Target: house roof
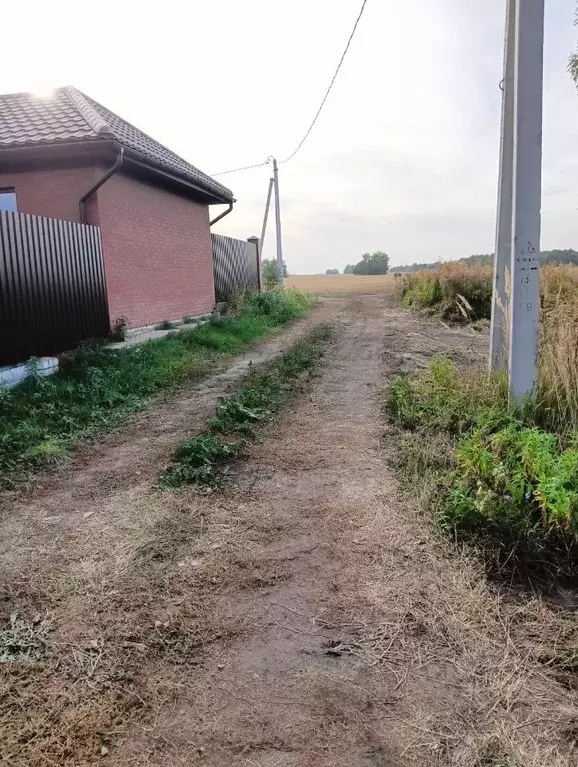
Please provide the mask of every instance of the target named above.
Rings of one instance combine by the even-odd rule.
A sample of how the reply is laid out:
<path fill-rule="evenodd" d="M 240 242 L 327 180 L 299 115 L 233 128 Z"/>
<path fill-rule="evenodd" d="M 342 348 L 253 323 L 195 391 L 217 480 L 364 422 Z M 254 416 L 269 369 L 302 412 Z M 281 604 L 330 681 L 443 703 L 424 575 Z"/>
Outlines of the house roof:
<path fill-rule="evenodd" d="M 72 86 L 58 88 L 50 97 L 38 97 L 29 93 L 0 95 L 0 151 L 14 148 L 52 146 L 60 144 L 112 141 L 123 147 L 127 155 L 154 170 L 167 173 L 195 186 L 221 202 L 231 202 L 234 196 L 229 189 L 198 169 L 158 142 Z"/>

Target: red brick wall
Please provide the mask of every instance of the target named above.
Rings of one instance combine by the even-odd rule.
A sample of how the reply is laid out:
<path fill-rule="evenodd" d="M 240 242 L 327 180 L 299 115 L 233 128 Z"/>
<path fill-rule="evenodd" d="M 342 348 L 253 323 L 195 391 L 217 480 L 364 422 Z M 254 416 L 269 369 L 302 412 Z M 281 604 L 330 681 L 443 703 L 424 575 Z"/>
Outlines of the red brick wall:
<path fill-rule="evenodd" d="M 111 321 L 122 315 L 126 316 L 133 327 L 210 312 L 214 304 L 214 292 L 212 258 L 208 206 L 193 201 L 178 194 L 118 172 L 98 192 L 98 212 L 100 221 Z M 89 223 L 95 223 L 89 215 Z"/>
<path fill-rule="evenodd" d="M 50 169 L 27 171 L 0 172 L 0 188 L 15 187 L 18 208 L 20 212 L 75 221 L 79 221 L 79 200 L 95 183 L 103 171 L 95 166 L 76 168 Z M 95 214 L 93 210 L 93 217 L 90 223 L 97 223 L 94 219 Z"/>

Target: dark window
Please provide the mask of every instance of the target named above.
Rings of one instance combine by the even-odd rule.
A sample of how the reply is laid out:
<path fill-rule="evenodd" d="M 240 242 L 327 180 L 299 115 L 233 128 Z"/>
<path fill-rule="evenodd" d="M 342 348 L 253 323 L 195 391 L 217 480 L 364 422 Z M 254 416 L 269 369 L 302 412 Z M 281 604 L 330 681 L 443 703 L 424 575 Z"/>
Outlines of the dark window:
<path fill-rule="evenodd" d="M 4 189 L 0 189 L 0 211 L 17 212 L 17 207 L 16 194 L 14 188 Z"/>

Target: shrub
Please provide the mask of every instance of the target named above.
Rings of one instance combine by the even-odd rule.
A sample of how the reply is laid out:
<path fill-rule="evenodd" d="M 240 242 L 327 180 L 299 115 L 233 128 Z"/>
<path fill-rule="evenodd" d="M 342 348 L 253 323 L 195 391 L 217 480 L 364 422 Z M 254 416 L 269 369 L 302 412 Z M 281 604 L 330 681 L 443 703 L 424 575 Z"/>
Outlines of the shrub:
<path fill-rule="evenodd" d="M 296 318 L 314 306 L 314 300 L 310 295 L 290 287 L 290 289 L 278 289 L 257 293 L 247 293 L 244 297 L 242 305 L 242 311 L 250 315 L 257 315 L 267 318 L 275 324 L 283 324 L 288 321 Z"/>
<path fill-rule="evenodd" d="M 279 275 L 278 265 L 276 259 L 263 259 L 261 265 L 263 284 L 266 290 L 271 290 L 280 286 L 281 282 Z M 288 275 L 287 267 L 285 262 L 283 262 L 283 276 L 285 279 Z"/>

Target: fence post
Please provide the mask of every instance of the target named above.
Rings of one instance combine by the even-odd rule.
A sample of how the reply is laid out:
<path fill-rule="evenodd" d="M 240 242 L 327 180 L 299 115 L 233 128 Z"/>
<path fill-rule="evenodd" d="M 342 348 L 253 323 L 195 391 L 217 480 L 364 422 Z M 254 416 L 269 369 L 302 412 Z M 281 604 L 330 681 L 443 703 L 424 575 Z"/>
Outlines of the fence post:
<path fill-rule="evenodd" d="M 257 288 L 258 292 L 261 292 L 262 283 L 261 276 L 261 242 L 257 236 L 253 236 L 248 238 L 248 242 L 252 244 L 255 248 L 257 267 Z"/>

